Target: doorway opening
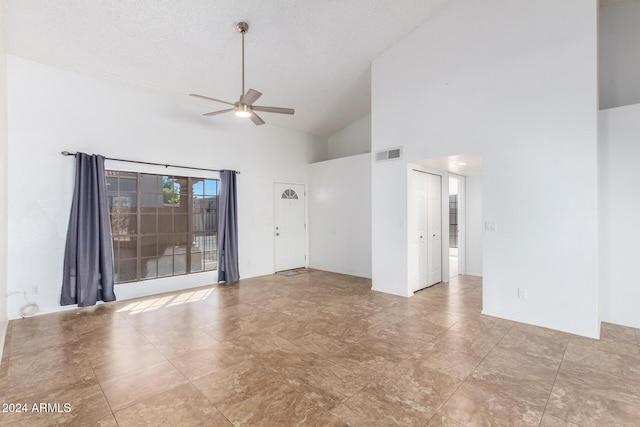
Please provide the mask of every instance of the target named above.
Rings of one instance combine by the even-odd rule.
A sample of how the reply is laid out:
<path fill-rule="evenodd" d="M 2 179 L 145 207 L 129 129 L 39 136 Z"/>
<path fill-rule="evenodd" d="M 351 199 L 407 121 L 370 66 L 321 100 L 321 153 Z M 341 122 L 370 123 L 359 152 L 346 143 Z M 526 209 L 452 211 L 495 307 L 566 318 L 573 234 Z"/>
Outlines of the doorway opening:
<path fill-rule="evenodd" d="M 449 277 L 452 278 L 460 274 L 465 274 L 464 267 L 464 256 L 465 252 L 464 247 L 464 235 L 463 231 L 464 223 L 464 206 L 465 202 L 464 195 L 464 177 L 453 174 L 449 174 L 449 248 L 448 252 L 449 268 Z"/>
<path fill-rule="evenodd" d="M 482 171 L 482 158 L 480 153 L 469 153 L 422 160 L 412 163 L 418 169 L 441 175 L 442 181 L 442 281 L 447 281 L 459 275 L 473 275 L 482 276 L 482 225 L 481 182 L 479 178 Z M 409 272 L 418 271 L 410 251 L 408 260 Z M 409 289 L 412 289 L 413 282 L 410 274 L 409 279 Z M 409 198 L 413 195 L 409 188 Z"/>

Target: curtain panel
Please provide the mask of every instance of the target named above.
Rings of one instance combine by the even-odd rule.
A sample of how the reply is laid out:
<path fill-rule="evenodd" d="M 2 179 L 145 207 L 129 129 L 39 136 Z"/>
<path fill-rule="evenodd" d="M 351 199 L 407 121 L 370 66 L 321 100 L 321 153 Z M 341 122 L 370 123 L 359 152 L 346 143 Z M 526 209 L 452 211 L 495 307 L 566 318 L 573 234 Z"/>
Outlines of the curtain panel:
<path fill-rule="evenodd" d="M 98 300 L 106 302 L 115 301 L 113 250 L 104 165 L 104 157 L 99 155 L 88 155 L 84 153 L 76 153 L 75 185 L 65 248 L 62 288 L 60 304 L 65 305 L 76 304 L 80 307 L 95 305 Z"/>
<path fill-rule="evenodd" d="M 220 172 L 220 190 L 218 210 L 218 282 L 230 283 L 237 282 L 240 278 L 239 272 L 238 251 L 237 197 L 236 190 L 236 171 L 224 170 Z"/>

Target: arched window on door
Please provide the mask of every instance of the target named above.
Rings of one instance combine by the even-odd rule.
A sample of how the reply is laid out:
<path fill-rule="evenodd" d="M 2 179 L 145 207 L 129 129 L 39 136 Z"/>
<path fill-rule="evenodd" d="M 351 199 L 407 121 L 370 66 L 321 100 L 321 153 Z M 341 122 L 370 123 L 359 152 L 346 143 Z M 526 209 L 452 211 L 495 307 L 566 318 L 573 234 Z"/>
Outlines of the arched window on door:
<path fill-rule="evenodd" d="M 281 198 L 282 199 L 298 199 L 298 196 L 296 192 L 292 189 L 287 189 L 282 193 Z"/>

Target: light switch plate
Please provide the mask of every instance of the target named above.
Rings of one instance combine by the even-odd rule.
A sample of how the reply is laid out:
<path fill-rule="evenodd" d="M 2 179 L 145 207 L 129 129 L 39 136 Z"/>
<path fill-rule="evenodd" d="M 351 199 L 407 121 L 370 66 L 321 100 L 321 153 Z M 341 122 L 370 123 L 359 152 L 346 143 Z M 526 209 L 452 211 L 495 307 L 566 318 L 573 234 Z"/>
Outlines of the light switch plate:
<path fill-rule="evenodd" d="M 486 221 L 485 224 L 485 231 L 490 231 L 494 232 L 497 231 L 497 226 L 496 222 L 492 221 Z"/>

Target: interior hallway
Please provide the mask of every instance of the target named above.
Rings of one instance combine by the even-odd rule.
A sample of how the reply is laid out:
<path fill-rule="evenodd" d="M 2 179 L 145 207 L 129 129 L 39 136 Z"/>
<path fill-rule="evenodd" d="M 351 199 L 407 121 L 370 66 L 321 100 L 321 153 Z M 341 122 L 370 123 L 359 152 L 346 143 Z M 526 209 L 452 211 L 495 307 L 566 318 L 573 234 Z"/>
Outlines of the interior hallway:
<path fill-rule="evenodd" d="M 71 404 L 70 412 L 39 413 L 0 413 L 0 424 L 33 426 L 60 424 L 116 426 L 163 425 L 323 425 L 473 426 L 477 425 L 586 426 L 636 425 L 640 417 L 640 330 L 604 324 L 600 341 L 481 315 L 481 278 L 460 275 L 448 284 L 440 284 L 405 298 L 370 291 L 370 280 L 318 271 L 293 276 L 273 275 L 244 280 L 238 284 L 207 287 L 11 321 L 0 368 L 0 401 L 9 402 Z"/>

